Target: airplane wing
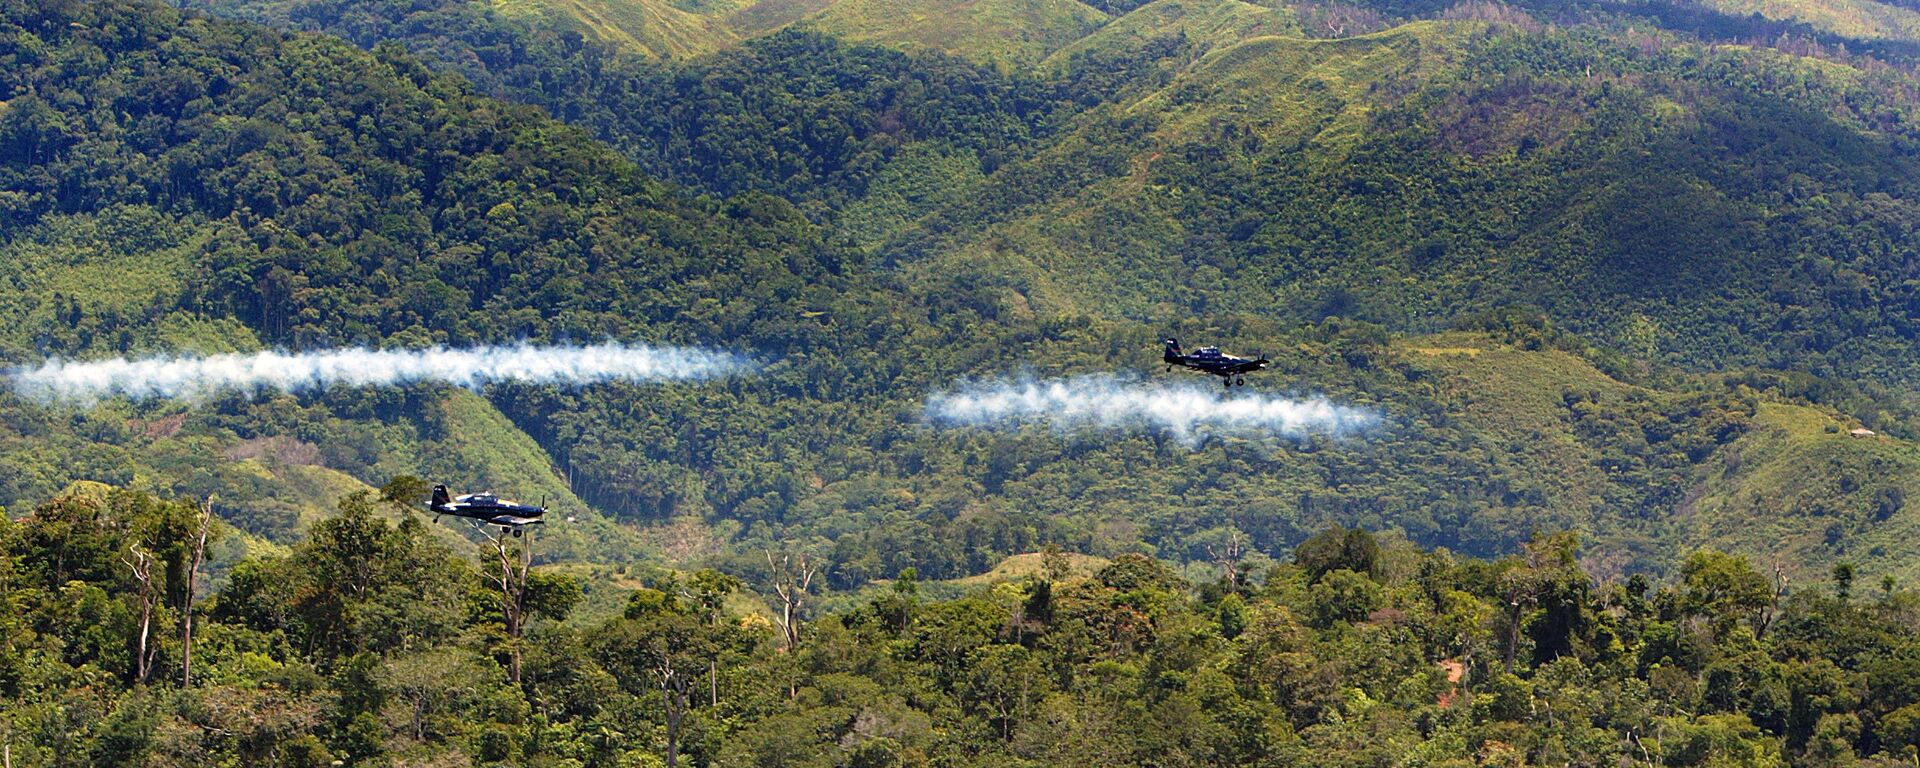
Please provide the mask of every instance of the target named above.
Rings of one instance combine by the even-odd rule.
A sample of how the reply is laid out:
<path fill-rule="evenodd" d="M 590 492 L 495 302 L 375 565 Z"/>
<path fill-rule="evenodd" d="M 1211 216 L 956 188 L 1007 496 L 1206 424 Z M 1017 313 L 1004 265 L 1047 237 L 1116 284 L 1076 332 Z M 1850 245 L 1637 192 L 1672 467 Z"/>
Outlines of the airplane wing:
<path fill-rule="evenodd" d="M 501 515 L 487 519 L 487 524 L 517 527 L 523 527 L 528 525 L 543 524 L 543 520 L 536 517 L 524 517 L 516 515 Z"/>

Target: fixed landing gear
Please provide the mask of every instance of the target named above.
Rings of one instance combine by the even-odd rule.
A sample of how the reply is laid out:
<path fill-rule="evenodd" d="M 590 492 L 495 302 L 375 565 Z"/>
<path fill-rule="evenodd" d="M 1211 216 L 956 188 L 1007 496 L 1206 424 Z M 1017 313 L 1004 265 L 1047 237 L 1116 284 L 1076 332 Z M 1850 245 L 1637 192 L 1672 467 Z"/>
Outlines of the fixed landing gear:
<path fill-rule="evenodd" d="M 1237 385 L 1244 386 L 1246 382 L 1243 377 L 1223 376 L 1223 386 L 1229 388 Z"/>

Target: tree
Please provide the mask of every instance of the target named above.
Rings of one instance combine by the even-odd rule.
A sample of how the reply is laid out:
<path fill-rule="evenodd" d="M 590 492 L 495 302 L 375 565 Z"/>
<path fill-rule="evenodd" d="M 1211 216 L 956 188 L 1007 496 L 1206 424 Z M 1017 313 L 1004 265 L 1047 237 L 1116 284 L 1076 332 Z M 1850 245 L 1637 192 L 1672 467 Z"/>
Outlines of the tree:
<path fill-rule="evenodd" d="M 1244 586 L 1241 569 L 1247 550 L 1245 535 L 1236 527 L 1229 527 L 1224 542 L 1217 548 L 1212 544 L 1204 545 L 1209 557 L 1222 571 L 1223 583 L 1228 590 L 1238 590 Z"/>
<path fill-rule="evenodd" d="M 499 592 L 509 655 L 508 680 L 517 685 L 522 681 L 522 641 L 524 633 L 532 554 L 533 535 L 512 536 L 504 529 L 494 533 L 484 526 L 475 526 L 493 555 L 493 563 L 498 569 L 493 578 Z"/>
<path fill-rule="evenodd" d="M 286 557 L 253 560 L 237 565 L 214 606 L 214 616 L 265 631 L 284 630 L 290 643 L 325 667 L 337 658 L 365 651 L 380 653 L 415 647 L 458 632 L 469 616 L 466 603 L 472 586 L 479 577 L 470 562 L 431 539 L 417 515 L 406 515 L 397 526 L 377 517 L 371 496 L 361 491 L 341 499 L 338 514 L 314 524 L 308 537 Z"/>
<path fill-rule="evenodd" d="M 198 576 L 213 525 L 213 514 L 210 504 L 201 504 L 197 524 L 190 548 L 191 557 L 187 571 L 187 581 L 183 598 L 182 617 L 182 688 L 191 687 L 194 605 L 197 590 Z"/>
<path fill-rule="evenodd" d="M 669 768 L 677 767 L 683 723 L 692 707 L 689 694 L 693 683 L 711 665 L 725 646 L 720 632 L 671 596 L 654 590 L 644 590 L 631 600 L 624 616 L 603 626 L 595 642 L 598 658 L 628 692 L 641 698 L 658 695 L 666 736 L 664 758 Z"/>
<path fill-rule="evenodd" d="M 1049 680 L 1045 668 L 1029 649 L 1015 644 L 989 644 L 974 650 L 969 664 L 971 672 L 967 682 L 968 698 L 987 713 L 991 721 L 997 724 L 1003 741 L 1011 740 L 1014 726 L 1024 717 L 1030 706 L 1047 691 Z"/>
<path fill-rule="evenodd" d="M 1372 534 L 1362 529 L 1348 529 L 1335 527 L 1313 535 L 1294 549 L 1294 561 L 1306 571 L 1309 581 L 1317 581 L 1322 575 L 1335 570 L 1344 570 L 1372 575 L 1378 567 L 1379 546 Z"/>
<path fill-rule="evenodd" d="M 135 597 L 140 610 L 140 623 L 136 638 L 133 679 L 136 684 L 144 684 L 148 680 L 157 649 L 149 643 L 152 620 L 159 598 L 159 590 L 154 583 L 152 569 L 154 558 L 137 542 L 129 543 L 127 556 L 122 560 L 137 585 Z"/>
<path fill-rule="evenodd" d="M 1049 542 L 1042 550 L 1042 567 L 1045 578 L 1050 582 L 1060 582 L 1066 579 L 1072 572 L 1071 560 L 1064 550 L 1056 543 Z"/>
<path fill-rule="evenodd" d="M 1725 634 L 1737 622 L 1747 622 L 1758 635 L 1764 631 L 1766 610 L 1774 604 L 1776 592 L 1765 576 L 1754 570 L 1746 557 L 1731 555 L 1711 550 L 1700 550 L 1689 556 L 1681 567 L 1681 583 L 1676 608 L 1682 615 L 1708 619 L 1717 635 Z"/>
<path fill-rule="evenodd" d="M 1364 575 L 1344 569 L 1337 569 L 1326 574 L 1309 589 L 1311 614 L 1315 624 L 1322 627 L 1330 627 L 1338 623 L 1350 623 L 1364 620 L 1381 605 L 1384 595 L 1384 588 Z"/>
<path fill-rule="evenodd" d="M 724 603 L 727 597 L 743 587 L 745 583 L 737 577 L 711 569 L 702 569 L 695 572 L 687 584 L 684 596 L 692 600 L 699 608 L 702 617 L 709 627 L 718 629 L 724 615 Z M 719 702 L 718 691 L 718 655 L 708 662 L 709 706 L 717 706 Z"/>
<path fill-rule="evenodd" d="M 1215 616 L 1222 637 L 1230 640 L 1236 638 L 1246 629 L 1249 619 L 1249 614 L 1245 600 L 1237 593 L 1229 593 L 1220 599 Z"/>
<path fill-rule="evenodd" d="M 769 549 L 765 554 L 773 590 L 779 599 L 777 620 L 783 636 L 783 650 L 790 653 L 797 649 L 801 638 L 801 613 L 813 579 L 818 569 L 804 552 L 797 556 L 782 555 L 777 562 Z"/>
<path fill-rule="evenodd" d="M 426 481 L 416 476 L 403 474 L 392 477 L 380 489 L 381 498 L 388 503 L 407 508 L 413 508 L 423 503 L 429 497 L 431 488 Z"/>

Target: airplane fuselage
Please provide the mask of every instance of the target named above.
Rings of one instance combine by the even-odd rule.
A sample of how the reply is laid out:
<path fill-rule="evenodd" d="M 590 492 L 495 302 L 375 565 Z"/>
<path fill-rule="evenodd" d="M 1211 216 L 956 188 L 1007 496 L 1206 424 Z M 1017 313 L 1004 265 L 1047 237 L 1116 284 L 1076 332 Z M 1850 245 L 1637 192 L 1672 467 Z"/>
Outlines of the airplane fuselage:
<path fill-rule="evenodd" d="M 1265 359 L 1244 358 L 1226 354 L 1215 347 L 1201 348 L 1190 354 L 1183 353 L 1177 341 L 1169 338 L 1162 358 L 1170 372 L 1174 366 L 1222 377 L 1229 387 L 1236 383 L 1244 383 L 1243 375 L 1265 369 L 1271 362 Z"/>
<path fill-rule="evenodd" d="M 429 508 L 435 513 L 475 520 L 483 523 L 517 530 L 528 525 L 542 524 L 545 510 L 541 507 L 501 499 L 490 493 L 466 494 L 450 498 L 442 485 L 434 488 L 434 496 Z"/>

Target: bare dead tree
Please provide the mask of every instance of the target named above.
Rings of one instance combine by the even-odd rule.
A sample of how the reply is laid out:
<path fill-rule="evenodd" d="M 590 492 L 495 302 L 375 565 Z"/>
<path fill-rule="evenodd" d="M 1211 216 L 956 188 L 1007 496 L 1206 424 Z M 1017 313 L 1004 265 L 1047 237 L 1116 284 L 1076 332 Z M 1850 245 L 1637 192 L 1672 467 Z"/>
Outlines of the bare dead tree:
<path fill-rule="evenodd" d="M 522 681 L 522 639 L 524 634 L 525 610 L 531 561 L 531 537 L 511 537 L 505 529 L 496 534 L 488 532 L 484 526 L 475 526 L 492 547 L 498 569 L 493 579 L 501 591 L 504 623 L 509 645 L 509 680 L 516 685 Z M 514 538 L 523 538 L 527 542 L 518 546 L 514 544 Z"/>
<path fill-rule="evenodd" d="M 1524 620 L 1528 612 L 1538 605 L 1543 584 L 1533 558 L 1533 552 L 1529 551 L 1529 567 L 1509 571 L 1500 577 L 1500 598 L 1505 604 L 1504 636 L 1501 651 L 1504 667 L 1509 673 L 1513 671 L 1521 643 Z"/>
<path fill-rule="evenodd" d="M 693 677 L 684 670 L 675 666 L 674 653 L 661 649 L 654 656 L 654 671 L 658 675 L 666 723 L 666 764 L 668 768 L 676 768 L 679 748 L 679 736 L 684 719 L 690 709 L 690 690 Z"/>
<path fill-rule="evenodd" d="M 182 660 L 182 688 L 191 687 L 191 675 L 193 632 L 193 611 L 199 571 L 204 559 L 205 551 L 212 524 L 212 512 L 210 504 L 202 503 L 199 509 L 198 525 L 191 549 L 190 563 L 186 575 L 187 581 L 183 603 L 182 620 L 183 653 Z"/>
<path fill-rule="evenodd" d="M 1244 535 L 1236 528 L 1230 528 L 1227 541 L 1217 550 L 1212 544 L 1204 545 L 1208 555 L 1222 570 L 1230 589 L 1237 589 L 1239 585 L 1240 568 L 1247 550 Z"/>
<path fill-rule="evenodd" d="M 773 553 L 769 549 L 766 554 L 774 590 L 780 600 L 780 610 L 779 623 L 783 633 L 783 647 L 786 652 L 793 652 L 800 642 L 800 614 L 812 580 L 817 572 L 817 566 L 803 553 L 797 557 L 782 555 L 776 563 Z"/>
<path fill-rule="evenodd" d="M 1791 576 L 1785 563 L 1776 557 L 1771 564 L 1771 575 L 1772 589 L 1768 606 L 1761 611 L 1756 621 L 1755 634 L 1757 638 L 1763 638 L 1778 612 L 1781 601 L 1788 592 Z"/>
<path fill-rule="evenodd" d="M 141 611 L 140 629 L 137 639 L 135 663 L 135 678 L 137 684 L 143 684 L 148 680 L 156 650 L 149 642 L 152 619 L 158 597 L 158 593 L 153 584 L 152 574 L 153 556 L 136 542 L 129 546 L 129 556 L 121 559 L 128 568 L 132 577 L 139 586 L 138 595 Z"/>

